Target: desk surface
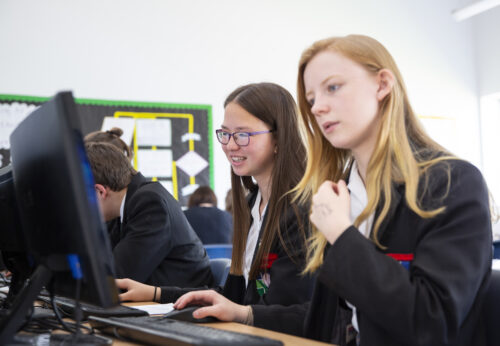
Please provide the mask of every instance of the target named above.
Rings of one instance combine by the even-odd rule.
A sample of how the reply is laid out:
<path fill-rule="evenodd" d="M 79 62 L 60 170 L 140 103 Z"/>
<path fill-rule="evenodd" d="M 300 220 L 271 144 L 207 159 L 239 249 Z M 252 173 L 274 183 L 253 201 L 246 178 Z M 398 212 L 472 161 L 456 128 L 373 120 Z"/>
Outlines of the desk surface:
<path fill-rule="evenodd" d="M 310 345 L 314 346 L 327 345 L 332 345 L 291 335 L 255 327 L 233 322 L 214 322 L 216 323 L 200 324 L 202 325 L 220 329 L 243 333 L 261 336 L 270 338 L 282 341 L 285 346 L 297 346 Z M 135 343 L 115 340 L 112 345 L 139 345 Z M 133 303 L 126 303 L 123 305 L 133 306 L 151 304 L 155 304 L 151 302 L 143 302 L 141 303 L 135 302 Z"/>
<path fill-rule="evenodd" d="M 266 337 L 282 341 L 285 346 L 294 346 L 313 345 L 311 346 L 332 345 L 324 343 L 287 334 L 272 331 L 260 328 L 244 325 L 238 323 L 230 322 L 217 322 L 213 323 L 207 324 L 202 324 L 202 325 L 225 330 L 260 336 Z M 137 343 L 118 340 L 114 340 L 112 345 L 141 345 Z"/>
<path fill-rule="evenodd" d="M 248 334 L 260 336 L 282 341 L 285 346 L 295 346 L 310 345 L 314 346 L 329 345 L 333 345 L 287 334 L 264 329 L 233 322 L 215 322 L 213 323 L 209 323 L 199 324 L 201 325 L 209 327 Z M 142 344 L 130 341 L 124 341 L 116 339 L 108 335 L 102 334 L 107 337 L 113 339 L 113 345 L 140 345 Z M 143 305 L 158 304 L 153 302 L 128 302 L 123 305 L 134 306 Z M 64 331 L 58 330 L 54 333 L 67 333 Z"/>

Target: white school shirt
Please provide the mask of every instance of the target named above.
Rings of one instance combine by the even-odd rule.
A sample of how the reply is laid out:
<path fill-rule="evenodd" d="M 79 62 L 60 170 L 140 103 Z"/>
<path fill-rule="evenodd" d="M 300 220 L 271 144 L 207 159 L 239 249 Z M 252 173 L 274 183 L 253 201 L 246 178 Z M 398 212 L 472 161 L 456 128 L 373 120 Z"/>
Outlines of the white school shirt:
<path fill-rule="evenodd" d="M 248 284 L 248 277 L 252 262 L 260 231 L 265 213 L 267 208 L 267 203 L 261 215 L 259 211 L 259 207 L 262 199 L 261 194 L 259 189 L 254 205 L 251 210 L 251 215 L 253 219 L 248 235 L 246 245 L 244 256 L 244 264 L 243 273 L 245 280 L 246 287 Z"/>
<path fill-rule="evenodd" d="M 348 189 L 350 190 L 350 213 L 351 221 L 354 221 L 361 213 L 367 205 L 367 195 L 365 186 L 359 174 L 356 162 L 354 160 L 349 177 Z M 374 216 L 373 214 L 360 224 L 358 229 L 365 237 L 369 237 L 373 222 Z M 356 307 L 346 301 L 347 305 L 352 309 L 353 313 L 351 323 L 358 333 L 360 333 L 357 320 Z"/>
<path fill-rule="evenodd" d="M 120 207 L 120 222 L 123 223 L 124 211 L 124 206 L 126 198 L 126 192 L 125 195 L 123 197 Z"/>

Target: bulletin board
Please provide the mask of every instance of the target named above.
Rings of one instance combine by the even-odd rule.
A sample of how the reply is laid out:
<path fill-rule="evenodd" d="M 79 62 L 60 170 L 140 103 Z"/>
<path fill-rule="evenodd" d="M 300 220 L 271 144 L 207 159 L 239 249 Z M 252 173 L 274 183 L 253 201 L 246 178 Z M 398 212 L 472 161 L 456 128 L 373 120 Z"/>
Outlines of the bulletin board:
<path fill-rule="evenodd" d="M 132 162 L 134 167 L 149 179 L 160 182 L 183 206 L 187 205 L 188 196 L 199 186 L 206 185 L 213 186 L 212 109 L 209 105 L 159 103 L 86 99 L 75 99 L 83 135 L 98 130 L 107 130 L 113 127 L 120 127 L 124 132 L 121 138 L 132 147 L 134 154 Z M 10 150 L 9 135 L 21 121 L 41 104 L 50 98 L 18 95 L 0 95 L 0 168 L 10 164 Z"/>

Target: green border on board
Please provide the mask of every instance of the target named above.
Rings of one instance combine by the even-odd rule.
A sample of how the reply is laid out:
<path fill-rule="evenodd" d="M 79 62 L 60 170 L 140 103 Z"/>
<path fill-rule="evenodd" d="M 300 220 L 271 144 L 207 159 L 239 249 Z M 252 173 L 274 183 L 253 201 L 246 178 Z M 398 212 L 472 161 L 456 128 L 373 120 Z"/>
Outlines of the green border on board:
<path fill-rule="evenodd" d="M 209 158 L 209 179 L 211 188 L 215 189 L 214 185 L 213 140 L 212 105 L 194 104 L 168 103 L 156 102 L 148 102 L 126 101 L 111 100 L 85 99 L 75 98 L 75 103 L 83 105 L 116 106 L 131 106 L 149 108 L 157 107 L 164 108 L 172 108 L 206 110 L 207 112 L 208 142 L 209 148 L 208 152 Z M 23 95 L 0 94 L 0 101 L 34 102 L 44 102 L 50 99 L 50 97 L 27 96 Z"/>

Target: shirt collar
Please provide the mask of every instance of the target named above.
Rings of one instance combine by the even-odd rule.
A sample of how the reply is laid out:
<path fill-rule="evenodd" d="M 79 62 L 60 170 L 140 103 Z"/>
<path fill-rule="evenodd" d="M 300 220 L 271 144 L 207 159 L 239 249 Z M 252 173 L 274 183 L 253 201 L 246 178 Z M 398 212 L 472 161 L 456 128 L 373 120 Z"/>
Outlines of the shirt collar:
<path fill-rule="evenodd" d="M 264 214 L 265 214 L 267 208 L 267 204 L 264 208 L 262 213 L 261 215 L 259 211 L 260 209 L 260 205 L 262 197 L 260 191 L 259 189 L 253 206 L 251 211 L 251 215 L 253 219 L 254 220 L 261 221 Z"/>
<path fill-rule="evenodd" d="M 350 191 L 351 198 L 355 198 L 359 200 L 363 205 L 367 205 L 367 198 L 366 189 L 357 167 L 356 161 L 354 161 L 350 171 L 348 186 L 348 188 Z"/>
<path fill-rule="evenodd" d="M 126 198 L 126 194 L 128 193 L 125 193 L 122 199 L 120 207 L 120 222 L 123 223 L 124 210 L 124 206 Z"/>

